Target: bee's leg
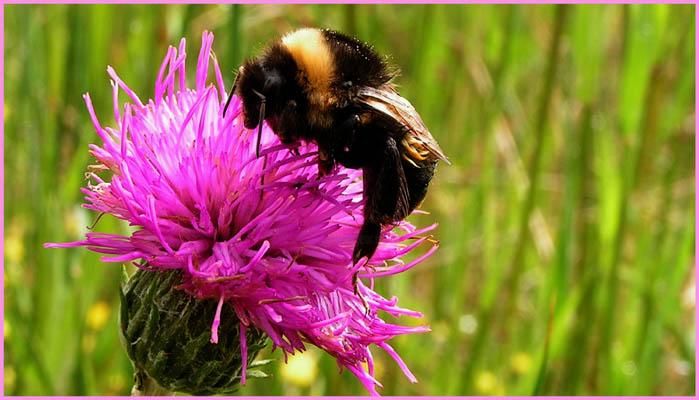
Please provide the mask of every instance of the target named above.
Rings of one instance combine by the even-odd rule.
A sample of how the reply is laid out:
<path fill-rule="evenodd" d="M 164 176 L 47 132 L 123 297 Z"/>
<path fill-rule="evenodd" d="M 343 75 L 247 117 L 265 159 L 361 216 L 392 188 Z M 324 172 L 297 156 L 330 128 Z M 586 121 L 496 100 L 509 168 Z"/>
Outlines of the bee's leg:
<path fill-rule="evenodd" d="M 356 128 L 360 121 L 359 116 L 354 113 L 343 121 L 339 122 L 332 130 L 332 131 L 321 136 L 319 140 L 319 145 L 318 168 L 320 177 L 327 175 L 334 169 L 336 163 L 339 163 L 348 168 L 360 168 L 361 164 L 357 156 L 362 156 L 359 150 L 363 147 L 356 144 Z"/>
<path fill-rule="evenodd" d="M 360 230 L 353 252 L 353 261 L 355 264 L 363 257 L 371 258 L 377 247 L 380 239 L 381 229 L 381 224 L 376 222 L 364 219 L 365 220 Z"/>
<path fill-rule="evenodd" d="M 378 246 L 381 225 L 396 222 L 406 217 L 409 211 L 409 202 L 408 187 L 397 144 L 393 138 L 387 137 L 382 150 L 373 153 L 371 157 L 374 160 L 363 168 L 364 223 L 358 237 L 352 257 L 355 262 L 364 256 L 371 257 Z"/>
<path fill-rule="evenodd" d="M 335 162 L 334 157 L 332 153 L 327 151 L 324 146 L 319 148 L 318 161 L 318 165 L 319 177 L 327 176 L 333 170 L 335 166 Z"/>
<path fill-rule="evenodd" d="M 373 162 L 363 168 L 364 200 L 364 222 L 358 236 L 353 253 L 353 260 L 355 264 L 363 257 L 371 258 L 379 244 L 382 225 L 401 220 L 409 213 L 408 205 L 409 199 L 407 183 L 401 160 L 400 152 L 394 139 L 389 136 L 383 146 L 383 151 L 375 153 Z M 354 286 L 357 293 L 358 273 L 354 273 L 353 282 Z"/>
<path fill-rule="evenodd" d="M 299 150 L 300 142 L 298 136 L 298 132 L 304 130 L 299 128 L 297 104 L 296 100 L 289 100 L 285 105 L 280 113 L 275 133 L 279 139 L 293 154 L 297 156 L 300 154 Z"/>
<path fill-rule="evenodd" d="M 365 315 L 368 315 L 370 310 L 369 305 L 366 299 L 363 294 L 359 291 L 359 273 L 360 272 L 356 271 L 353 276 L 352 281 L 353 289 L 354 293 L 361 301 L 365 309 Z M 379 233 L 380 231 L 380 226 L 379 228 Z"/>
<path fill-rule="evenodd" d="M 378 216 L 372 211 L 375 201 L 372 187 L 376 186 L 377 172 L 373 166 L 364 167 L 363 174 L 364 196 L 364 221 L 357 238 L 353 252 L 352 260 L 355 266 L 363 257 L 371 258 L 377 247 L 380 240 L 381 228 L 381 223 L 374 217 Z M 359 290 L 359 270 L 357 270 L 352 277 L 352 284 L 354 289 L 354 293 L 360 298 L 365 308 L 367 315 L 370 311 L 366 300 Z"/>
<path fill-rule="evenodd" d="M 356 130 L 361 120 L 358 114 L 353 114 L 345 120 L 339 124 L 336 130 L 335 135 L 338 139 L 334 145 L 337 161 L 348 168 L 361 168 L 365 161 L 365 156 L 366 148 L 372 145 L 368 143 L 363 143 L 367 139 Z"/>

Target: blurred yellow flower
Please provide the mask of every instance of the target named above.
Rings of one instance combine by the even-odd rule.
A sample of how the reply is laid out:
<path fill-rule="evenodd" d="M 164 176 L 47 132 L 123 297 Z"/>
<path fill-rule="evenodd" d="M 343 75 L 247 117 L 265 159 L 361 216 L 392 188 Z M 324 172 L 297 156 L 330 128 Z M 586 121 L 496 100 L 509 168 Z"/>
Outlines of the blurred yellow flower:
<path fill-rule="evenodd" d="M 87 312 L 86 319 L 87 326 L 94 331 L 99 331 L 105 325 L 108 320 L 110 316 L 110 307 L 106 302 L 102 301 L 98 301 L 91 306 Z"/>
<path fill-rule="evenodd" d="M 4 380 L 5 394 L 13 388 L 16 381 L 16 373 L 14 369 L 10 366 L 6 366 L 4 369 Z"/>
<path fill-rule="evenodd" d="M 483 371 L 479 372 L 475 379 L 475 387 L 479 394 L 486 395 L 495 395 L 499 396 L 504 395 L 504 388 L 502 384 L 496 375 L 489 371 Z"/>
<path fill-rule="evenodd" d="M 10 338 L 11 332 L 11 327 L 9 321 L 6 319 L 4 319 L 4 326 L 3 330 L 4 334 L 4 339 L 7 340 Z"/>
<path fill-rule="evenodd" d="M 23 233 L 22 229 L 15 228 L 13 223 L 8 230 L 5 239 L 5 254 L 6 258 L 9 263 L 20 263 L 23 258 L 24 254 Z"/>
<path fill-rule="evenodd" d="M 510 365 L 512 369 L 516 374 L 521 375 L 526 373 L 531 370 L 532 364 L 532 358 L 528 353 L 524 352 L 517 352 L 511 357 L 510 361 Z"/>
<path fill-rule="evenodd" d="M 316 379 L 318 370 L 317 365 L 317 357 L 314 351 L 309 350 L 302 353 L 298 353 L 292 356 L 290 356 L 287 363 L 281 365 L 281 375 L 284 380 L 296 386 L 303 387 L 309 387 Z"/>

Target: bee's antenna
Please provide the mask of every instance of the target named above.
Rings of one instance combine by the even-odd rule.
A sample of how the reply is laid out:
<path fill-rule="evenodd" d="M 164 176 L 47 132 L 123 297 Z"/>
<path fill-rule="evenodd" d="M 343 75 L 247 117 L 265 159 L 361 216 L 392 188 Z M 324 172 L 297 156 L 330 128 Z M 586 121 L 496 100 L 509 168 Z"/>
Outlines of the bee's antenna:
<path fill-rule="evenodd" d="M 256 147 L 256 155 L 259 159 L 260 153 L 262 126 L 265 118 L 266 106 L 266 97 L 261 93 L 253 89 L 253 92 L 259 97 L 261 102 L 260 107 L 258 125 L 258 131 Z"/>
<path fill-rule="evenodd" d="M 235 93 L 239 79 L 241 74 L 239 72 L 236 76 L 235 80 L 232 87 L 230 91 L 225 105 L 223 111 L 223 117 L 225 118 L 226 113 L 228 108 Z"/>
<path fill-rule="evenodd" d="M 260 107 L 258 125 L 258 130 L 256 148 L 256 157 L 259 158 L 260 156 L 261 139 L 263 123 L 265 118 L 266 108 L 266 97 L 261 93 L 253 89 L 253 91 L 260 99 Z M 263 160 L 263 170 L 266 169 L 267 163 L 267 156 Z M 264 173 L 261 177 L 261 185 L 264 185 Z M 262 201 L 263 190 L 260 193 L 260 205 Z"/>

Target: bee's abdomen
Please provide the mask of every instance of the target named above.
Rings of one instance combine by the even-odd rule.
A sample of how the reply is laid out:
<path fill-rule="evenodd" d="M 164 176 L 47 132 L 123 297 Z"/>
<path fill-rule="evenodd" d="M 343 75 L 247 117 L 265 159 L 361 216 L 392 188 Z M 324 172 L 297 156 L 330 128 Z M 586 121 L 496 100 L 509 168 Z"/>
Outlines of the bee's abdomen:
<path fill-rule="evenodd" d="M 412 212 L 425 198 L 429 184 L 434 175 L 437 161 L 430 162 L 417 166 L 403 160 L 403 167 L 408 187 L 409 199 L 409 212 Z"/>

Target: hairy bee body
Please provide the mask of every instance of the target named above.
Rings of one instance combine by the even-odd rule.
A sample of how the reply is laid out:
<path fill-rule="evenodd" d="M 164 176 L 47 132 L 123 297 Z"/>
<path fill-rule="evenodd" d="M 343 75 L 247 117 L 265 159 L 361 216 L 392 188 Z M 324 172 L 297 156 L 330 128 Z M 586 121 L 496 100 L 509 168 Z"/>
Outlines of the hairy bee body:
<path fill-rule="evenodd" d="M 438 160 L 448 161 L 411 104 L 398 94 L 391 82 L 395 74 L 373 48 L 356 39 L 334 31 L 306 28 L 289 33 L 269 46 L 259 57 L 248 60 L 240 68 L 233 91 L 242 99 L 245 127 L 252 130 L 265 120 L 283 143 L 293 146 L 301 140 L 315 142 L 319 147 L 318 165 L 320 174 L 328 174 L 338 162 L 347 168 L 363 169 L 364 201 L 364 221 L 353 252 L 353 261 L 372 256 L 378 245 L 382 226 L 402 220 L 424 199 Z"/>

